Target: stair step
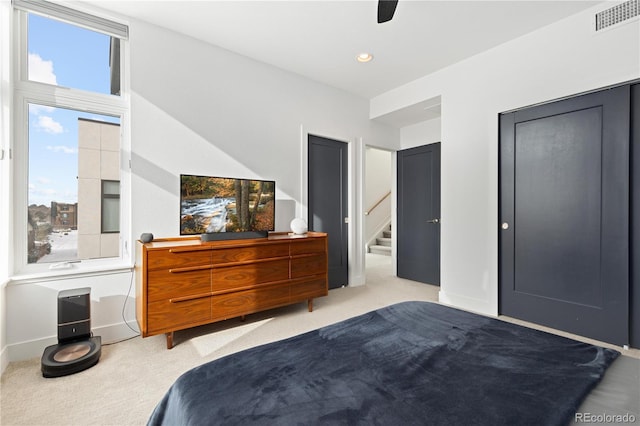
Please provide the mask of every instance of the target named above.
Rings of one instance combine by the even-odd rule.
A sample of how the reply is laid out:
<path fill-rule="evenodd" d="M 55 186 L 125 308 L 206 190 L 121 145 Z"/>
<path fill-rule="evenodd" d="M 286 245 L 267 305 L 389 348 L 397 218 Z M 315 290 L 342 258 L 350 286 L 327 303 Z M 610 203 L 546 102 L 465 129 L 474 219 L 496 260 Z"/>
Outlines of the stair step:
<path fill-rule="evenodd" d="M 372 245 L 370 246 L 369 247 L 369 252 L 371 253 L 384 255 L 391 256 L 391 247 L 389 246 L 376 245 Z"/>
<path fill-rule="evenodd" d="M 387 238 L 391 238 L 392 234 L 390 230 L 388 231 L 384 230 L 386 231 L 383 231 L 383 237 Z"/>
<path fill-rule="evenodd" d="M 376 239 L 377 245 L 391 247 L 392 242 L 391 238 L 385 237 L 379 237 L 377 238 Z"/>

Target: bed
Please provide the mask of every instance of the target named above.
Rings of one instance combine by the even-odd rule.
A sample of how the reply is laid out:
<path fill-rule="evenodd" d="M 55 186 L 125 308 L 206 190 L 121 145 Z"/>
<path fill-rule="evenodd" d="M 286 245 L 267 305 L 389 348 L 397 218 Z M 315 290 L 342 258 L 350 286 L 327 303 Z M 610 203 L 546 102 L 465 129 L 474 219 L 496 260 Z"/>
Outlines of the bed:
<path fill-rule="evenodd" d="M 151 414 L 148 425 L 330 425 L 334 424 L 373 425 L 565 425 L 574 419 L 576 410 L 589 392 L 598 384 L 609 365 L 619 356 L 619 352 L 428 302 L 403 302 L 283 340 L 245 350 L 193 368 L 177 379 Z"/>

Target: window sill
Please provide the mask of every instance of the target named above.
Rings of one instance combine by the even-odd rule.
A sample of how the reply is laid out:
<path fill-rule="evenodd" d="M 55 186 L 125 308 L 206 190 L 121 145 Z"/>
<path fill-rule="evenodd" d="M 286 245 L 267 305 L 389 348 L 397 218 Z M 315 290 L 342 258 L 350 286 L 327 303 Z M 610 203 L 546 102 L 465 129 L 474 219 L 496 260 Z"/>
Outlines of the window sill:
<path fill-rule="evenodd" d="M 60 270 L 51 270 L 38 272 L 19 274 L 9 277 L 7 286 L 27 284 L 59 280 L 69 278 L 79 278 L 117 274 L 132 272 L 134 267 L 131 263 L 113 263 L 109 265 L 92 265 L 94 266 L 83 265 L 79 267 L 74 264 L 68 269 Z"/>

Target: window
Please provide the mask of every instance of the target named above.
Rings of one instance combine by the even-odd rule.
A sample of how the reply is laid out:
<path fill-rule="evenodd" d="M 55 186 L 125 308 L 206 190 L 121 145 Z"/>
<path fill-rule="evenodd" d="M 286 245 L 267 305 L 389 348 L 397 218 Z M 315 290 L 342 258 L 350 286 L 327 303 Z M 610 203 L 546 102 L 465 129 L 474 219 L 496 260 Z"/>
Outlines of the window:
<path fill-rule="evenodd" d="M 102 183 L 102 206 L 101 210 L 102 228 L 102 233 L 110 233 L 119 232 L 120 202 L 120 181 L 112 181 L 104 180 Z"/>
<path fill-rule="evenodd" d="M 29 13 L 28 18 L 27 46 L 28 50 L 27 74 L 29 80 L 64 87 L 80 89 L 98 93 L 119 95 L 120 88 L 119 81 L 114 81 L 112 86 L 112 75 L 119 78 L 119 72 L 112 72 L 110 56 L 112 44 L 116 54 L 119 50 L 119 39 L 97 32 L 56 20 Z M 64 45 L 63 51 L 59 48 Z"/>
<path fill-rule="evenodd" d="M 16 265 L 17 272 L 45 270 L 70 262 L 123 259 L 122 251 L 121 225 L 129 220 L 121 211 L 121 189 L 128 180 L 128 175 L 122 171 L 121 157 L 126 148 L 121 127 L 129 112 L 121 64 L 127 36 L 126 26 L 59 5 L 40 0 L 14 0 L 17 44 L 17 64 L 14 98 L 16 105 L 15 188 L 14 193 L 15 217 Z"/>

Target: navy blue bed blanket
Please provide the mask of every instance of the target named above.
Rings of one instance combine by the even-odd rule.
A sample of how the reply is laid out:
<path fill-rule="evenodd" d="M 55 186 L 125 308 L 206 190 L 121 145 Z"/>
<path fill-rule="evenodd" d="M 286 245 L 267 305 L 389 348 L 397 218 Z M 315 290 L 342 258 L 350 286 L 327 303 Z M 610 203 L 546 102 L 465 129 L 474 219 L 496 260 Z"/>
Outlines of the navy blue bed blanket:
<path fill-rule="evenodd" d="M 148 424 L 177 426 L 198 425 L 554 425 L 566 425 L 572 418 L 580 403 L 597 383 L 619 352 L 428 302 L 405 302 L 390 306 L 284 340 L 245 350 L 194 368 L 177 379 L 152 413 Z"/>

